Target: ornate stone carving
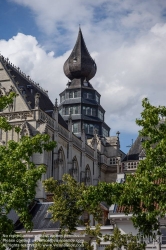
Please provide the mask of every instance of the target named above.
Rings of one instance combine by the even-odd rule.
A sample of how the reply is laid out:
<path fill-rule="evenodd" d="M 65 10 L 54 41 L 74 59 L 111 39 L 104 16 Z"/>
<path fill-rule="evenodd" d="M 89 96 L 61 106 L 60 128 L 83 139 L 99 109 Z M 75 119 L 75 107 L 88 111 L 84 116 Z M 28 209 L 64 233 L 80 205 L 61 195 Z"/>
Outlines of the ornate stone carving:
<path fill-rule="evenodd" d="M 10 121 L 11 120 L 17 120 L 15 119 L 20 120 L 26 120 L 28 118 L 32 118 L 33 116 L 34 115 L 30 112 L 13 112 L 15 113 L 11 113 L 5 114 L 3 113 L 0 115 L 6 118 Z"/>
<path fill-rule="evenodd" d="M 39 108 L 40 94 L 38 93 L 36 93 L 35 98 L 35 108 L 38 109 L 39 109 Z"/>

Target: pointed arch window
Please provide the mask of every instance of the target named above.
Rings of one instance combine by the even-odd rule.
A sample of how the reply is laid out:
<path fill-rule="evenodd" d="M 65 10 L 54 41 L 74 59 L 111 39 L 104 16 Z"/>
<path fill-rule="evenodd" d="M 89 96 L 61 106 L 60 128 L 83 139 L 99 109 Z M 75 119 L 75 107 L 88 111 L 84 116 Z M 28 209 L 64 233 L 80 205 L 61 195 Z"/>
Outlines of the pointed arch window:
<path fill-rule="evenodd" d="M 63 175 L 65 172 L 65 157 L 64 152 L 62 147 L 61 147 L 58 152 L 57 164 L 58 166 L 58 179 L 61 180 L 62 180 Z"/>
<path fill-rule="evenodd" d="M 78 181 L 78 162 L 76 157 L 74 157 L 72 161 L 72 167 L 73 168 L 69 169 L 69 173 L 74 179 Z"/>

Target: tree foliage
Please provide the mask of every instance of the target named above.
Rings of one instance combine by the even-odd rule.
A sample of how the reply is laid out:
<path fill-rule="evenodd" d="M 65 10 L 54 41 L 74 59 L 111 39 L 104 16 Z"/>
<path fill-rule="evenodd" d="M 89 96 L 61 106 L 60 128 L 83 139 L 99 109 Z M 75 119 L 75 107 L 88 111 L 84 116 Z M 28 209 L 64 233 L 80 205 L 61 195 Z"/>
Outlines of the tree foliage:
<path fill-rule="evenodd" d="M 141 114 L 141 118 L 136 120 L 136 123 L 142 128 L 139 132 L 142 138 L 142 146 L 146 155 L 145 159 L 141 160 L 135 173 L 126 177 L 125 183 L 121 184 L 117 183 L 100 183 L 96 186 L 88 186 L 90 187 L 78 186 L 81 184 L 72 183 L 71 177 L 65 177 L 65 184 L 59 185 L 52 180 L 46 180 L 45 185 L 49 191 L 54 192 L 54 204 L 51 209 L 54 220 L 60 220 L 62 225 L 72 230 L 75 229 L 78 224 L 78 219 L 82 212 L 85 210 L 94 215 L 96 210 L 98 215 L 99 213 L 98 208 L 100 203 L 103 201 L 109 205 L 116 204 L 123 207 L 126 214 L 133 213 L 132 220 L 134 225 L 143 236 L 154 236 L 159 233 L 159 218 L 165 216 L 166 212 L 166 199 L 164 194 L 166 193 L 166 123 L 165 119 L 166 115 L 166 107 L 162 106 L 156 107 L 149 103 L 148 99 L 144 99 L 142 103 L 143 105 L 143 110 Z M 111 242 L 117 240 L 117 244 L 127 245 L 129 249 L 142 249 L 138 247 L 144 247 L 143 245 L 136 246 L 137 241 L 135 237 L 131 235 L 122 236 L 117 229 L 114 236 L 110 237 Z M 115 249 L 111 245 L 106 249 Z"/>
<path fill-rule="evenodd" d="M 122 234 L 118 228 L 116 227 L 112 235 L 105 235 L 104 237 L 104 241 L 109 241 L 110 243 L 109 245 L 105 247 L 105 250 L 111 250 L 118 249 L 122 249 L 122 247 L 126 250 L 144 250 L 146 245 L 144 242 L 140 242 L 137 236 L 133 236 L 132 233 L 128 234 Z"/>
<path fill-rule="evenodd" d="M 82 194 L 86 189 L 86 187 L 83 183 L 81 184 L 76 181 L 69 175 L 65 174 L 62 179 L 63 183 L 61 185 L 57 180 L 53 180 L 53 178 L 47 179 L 49 180 L 44 181 L 44 185 L 46 189 L 46 191 L 50 192 L 54 194 L 53 198 L 54 202 L 50 209 L 51 213 L 52 211 L 53 220 L 56 221 L 58 220 L 60 223 L 61 232 L 62 232 L 64 227 L 68 229 L 68 233 L 70 233 L 76 230 L 76 226 L 80 223 L 81 223 L 80 218 L 84 210 L 84 207 L 78 206 L 77 203 L 81 198 Z"/>
<path fill-rule="evenodd" d="M 26 230 L 32 230 L 32 225 L 31 218 L 29 214 L 28 208 L 32 201 L 35 197 L 35 189 L 38 181 L 46 170 L 45 166 L 43 165 L 36 167 L 32 161 L 32 157 L 34 153 L 41 153 L 45 150 L 48 151 L 53 149 L 56 145 L 56 143 L 50 140 L 49 136 L 45 134 L 44 135 L 38 134 L 33 137 L 23 136 L 18 143 L 12 140 L 7 142 L 7 144 L 0 146 L 0 242 L 2 242 L 3 235 L 9 235 L 14 233 L 14 228 L 13 223 L 7 216 L 9 212 L 13 209 L 17 214 L 21 222 L 24 226 Z M 1 110 L 7 107 L 9 104 L 13 102 L 13 98 L 16 96 L 13 92 L 8 95 L 0 97 L 0 108 Z M 4 117 L 0 117 L 0 128 L 5 131 L 11 130 L 11 126 Z M 17 127 L 15 132 L 19 133 L 19 129 Z"/>
<path fill-rule="evenodd" d="M 155 232 L 159 230 L 159 218 L 165 216 L 166 210 L 166 200 L 165 196 L 166 188 L 166 124 L 165 120 L 166 114 L 166 107 L 162 106 L 156 107 L 149 103 L 148 99 L 143 99 L 143 110 L 141 114 L 141 118 L 136 120 L 137 124 L 143 128 L 140 131 L 140 136 L 142 136 L 142 146 L 146 154 L 146 158 L 140 161 L 138 168 L 134 175 L 129 176 L 124 184 L 124 188 L 120 198 L 120 203 L 126 206 L 126 212 L 132 209 L 133 217 L 132 219 L 135 226 L 145 235 L 151 235 Z"/>

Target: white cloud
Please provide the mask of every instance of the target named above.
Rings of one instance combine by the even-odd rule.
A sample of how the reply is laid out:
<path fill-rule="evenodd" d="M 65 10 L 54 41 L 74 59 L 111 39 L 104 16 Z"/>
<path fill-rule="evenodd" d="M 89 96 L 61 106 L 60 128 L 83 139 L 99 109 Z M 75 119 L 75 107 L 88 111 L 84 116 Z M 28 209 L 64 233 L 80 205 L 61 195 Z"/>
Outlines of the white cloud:
<path fill-rule="evenodd" d="M 145 95 L 156 105 L 160 104 L 166 105 L 165 97 L 166 87 L 165 81 L 166 77 L 166 72 L 165 68 L 166 62 L 166 45 L 165 41 L 166 35 L 166 25 L 163 13 L 166 8 L 165 1 L 151 0 L 151 4 L 147 1 L 142 0 L 138 1 L 128 0 L 123 1 L 117 0 L 103 0 L 95 1 L 87 0 L 83 1 L 79 0 L 62 1 L 48 0 L 11 0 L 14 2 L 30 8 L 35 14 L 36 21 L 39 27 L 48 35 L 55 36 L 54 44 L 50 42 L 55 47 L 54 51 L 45 52 L 49 47 L 42 47 L 38 42 L 35 37 L 19 34 L 8 41 L 0 41 L 1 52 L 35 80 L 40 83 L 42 87 L 48 89 L 51 99 L 54 100 L 65 88 L 68 81 L 63 72 L 63 64 L 68 56 L 69 51 L 60 56 L 56 56 L 59 48 L 63 48 L 65 43 L 69 49 L 73 48 L 76 38 L 76 33 L 78 29 L 78 24 L 81 23 L 84 37 L 89 51 L 95 59 L 98 67 L 98 71 L 95 77 L 91 82 L 96 89 L 101 95 L 101 103 L 106 111 L 106 121 L 112 127 L 113 131 L 119 130 L 126 132 L 137 132 L 138 128 L 135 124 L 135 120 L 139 115 L 141 111 L 141 100 Z"/>
<path fill-rule="evenodd" d="M 47 53 L 45 51 L 38 43 L 35 37 L 18 33 L 17 35 L 7 41 L 1 39 L 0 42 L 1 52 L 4 56 L 9 58 L 11 62 L 20 67 L 20 69 L 41 85 L 45 90 L 48 90 L 51 97 L 53 101 L 65 87 L 65 83 L 67 83 L 67 80 L 64 75 L 63 70 L 63 64 L 67 57 L 69 52 L 65 53 L 64 55 L 54 59 L 54 52 L 51 51 Z"/>

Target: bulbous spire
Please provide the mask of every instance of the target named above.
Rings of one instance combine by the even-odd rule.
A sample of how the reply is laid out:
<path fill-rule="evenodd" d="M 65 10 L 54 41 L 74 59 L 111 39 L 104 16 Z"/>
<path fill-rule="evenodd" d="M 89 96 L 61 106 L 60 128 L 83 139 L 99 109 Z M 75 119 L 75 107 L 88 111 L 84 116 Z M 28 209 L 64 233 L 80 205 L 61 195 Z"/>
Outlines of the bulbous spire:
<path fill-rule="evenodd" d="M 81 29 L 79 29 L 78 37 L 75 45 L 73 50 L 71 54 L 64 64 L 64 72 L 67 77 L 71 80 L 75 79 L 73 78 L 80 79 L 85 79 L 88 81 L 93 78 L 96 73 L 97 69 L 96 63 L 95 62 L 91 57 L 88 51 L 82 35 Z"/>

